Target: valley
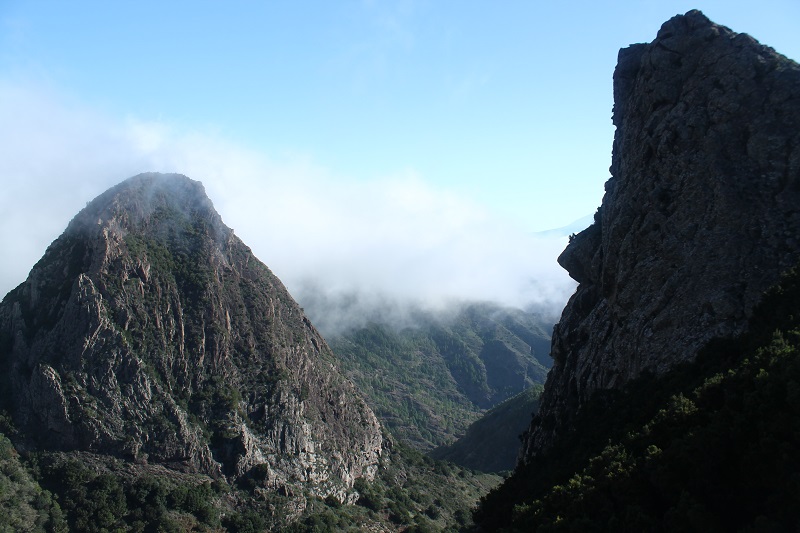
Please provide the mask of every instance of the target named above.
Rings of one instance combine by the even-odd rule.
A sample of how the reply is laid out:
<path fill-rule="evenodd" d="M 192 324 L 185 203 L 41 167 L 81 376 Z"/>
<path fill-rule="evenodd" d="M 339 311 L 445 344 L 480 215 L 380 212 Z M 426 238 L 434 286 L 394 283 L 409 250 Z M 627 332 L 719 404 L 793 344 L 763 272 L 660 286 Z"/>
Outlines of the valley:
<path fill-rule="evenodd" d="M 525 310 L 485 301 L 462 301 L 442 310 L 410 305 L 401 316 L 372 310 L 361 323 L 324 331 L 314 325 L 344 324 L 312 298 L 298 303 L 278 278 L 223 221 L 201 183 L 181 174 L 144 173 L 128 178 L 85 204 L 0 307 L 0 531 L 243 531 L 791 531 L 800 526 L 800 208 L 800 65 L 750 37 L 714 23 L 697 10 L 666 21 L 652 42 L 622 48 L 614 75 L 614 145 L 605 196 L 589 227 L 572 236 L 558 262 L 579 285 L 556 323 L 533 307 Z"/>

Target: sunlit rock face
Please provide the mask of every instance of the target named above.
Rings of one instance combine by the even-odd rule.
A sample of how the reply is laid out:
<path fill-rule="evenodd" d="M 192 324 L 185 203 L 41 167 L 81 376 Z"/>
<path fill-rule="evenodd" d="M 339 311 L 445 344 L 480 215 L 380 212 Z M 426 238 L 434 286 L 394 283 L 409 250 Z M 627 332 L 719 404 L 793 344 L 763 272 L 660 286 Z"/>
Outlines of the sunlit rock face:
<path fill-rule="evenodd" d="M 611 172 L 603 201 L 592 226 L 576 236 L 558 261 L 580 283 L 554 331 L 552 347 L 554 366 L 548 378 L 540 410 L 527 435 L 521 457 L 524 461 L 548 447 L 595 390 L 619 387 L 644 372 L 663 373 L 678 362 L 694 359 L 700 347 L 715 337 L 729 337 L 741 332 L 754 305 L 785 269 L 797 263 L 800 249 L 800 69 L 797 64 L 751 38 L 710 22 L 701 12 L 693 11 L 665 22 L 654 41 L 622 49 L 614 76 L 614 123 L 616 127 Z"/>
<path fill-rule="evenodd" d="M 379 422 L 348 381 L 339 374 L 330 349 L 277 278 L 250 251 L 220 220 L 201 184 L 181 175 L 143 174 L 130 179 L 104 193 L 82 210 L 36 265 L 25 282 L 5 297 L 0 308 L 0 357 L 3 367 L 1 397 L 28 446 L 44 449 L 81 450 L 113 455 L 136 462 L 156 462 L 175 468 L 235 478 L 257 469 L 266 486 L 278 489 L 296 485 L 320 495 L 345 499 L 356 478 L 374 476 L 383 444 Z"/>

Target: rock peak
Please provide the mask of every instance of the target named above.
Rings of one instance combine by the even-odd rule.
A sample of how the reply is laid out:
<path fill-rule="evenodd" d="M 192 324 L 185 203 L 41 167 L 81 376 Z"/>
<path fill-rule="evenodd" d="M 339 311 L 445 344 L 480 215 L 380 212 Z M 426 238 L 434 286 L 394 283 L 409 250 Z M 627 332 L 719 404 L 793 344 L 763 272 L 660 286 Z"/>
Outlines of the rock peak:
<path fill-rule="evenodd" d="M 99 227 L 106 227 L 118 231 L 145 230 L 165 218 L 178 217 L 185 220 L 194 217 L 200 217 L 220 231 L 227 230 L 200 182 L 179 174 L 143 173 L 130 178 L 111 188 L 90 202 L 69 224 L 67 232 L 83 232 L 95 230 Z"/>
<path fill-rule="evenodd" d="M 351 498 L 355 478 L 373 478 L 382 449 L 382 431 L 375 416 L 336 367 L 332 351 L 279 281 L 221 221 L 200 183 L 181 175 L 141 174 L 107 191 L 85 206 L 34 267 L 28 279 L 0 303 L 0 363 L 7 371 L 0 375 L 0 407 L 11 413 L 26 445 L 45 450 L 88 451 L 140 463 L 147 462 L 234 479 L 256 473 L 264 489 L 332 496 L 342 501 Z"/>
<path fill-rule="evenodd" d="M 705 27 L 714 27 L 721 28 L 721 26 L 716 25 L 699 10 L 693 9 L 682 15 L 677 15 L 664 23 L 658 32 L 656 38 L 656 43 L 660 39 L 666 39 L 675 36 L 685 35 L 693 32 Z"/>
<path fill-rule="evenodd" d="M 800 259 L 800 66 L 753 39 L 713 23 L 697 10 L 665 22 L 653 43 L 633 45 L 620 51 L 614 78 L 614 123 L 616 127 L 610 178 L 593 225 L 574 237 L 558 261 L 579 284 L 554 331 L 552 347 L 554 366 L 548 378 L 539 413 L 524 445 L 522 460 L 550 446 L 558 433 L 569 428 L 571 417 L 596 390 L 619 387 L 644 372 L 663 373 L 681 361 L 693 360 L 700 348 L 714 337 L 731 337 L 741 332 L 763 292 Z"/>

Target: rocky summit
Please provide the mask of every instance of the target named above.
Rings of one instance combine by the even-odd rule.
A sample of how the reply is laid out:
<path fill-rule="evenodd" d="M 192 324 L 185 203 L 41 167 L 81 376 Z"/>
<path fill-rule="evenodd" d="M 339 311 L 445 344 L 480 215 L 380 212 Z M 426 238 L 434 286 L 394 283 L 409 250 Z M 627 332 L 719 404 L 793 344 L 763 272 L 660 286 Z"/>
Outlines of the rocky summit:
<path fill-rule="evenodd" d="M 521 457 L 524 462 L 549 447 L 596 390 L 617 388 L 644 373 L 660 375 L 679 363 L 693 360 L 701 347 L 714 338 L 729 338 L 741 333 L 761 296 L 800 255 L 800 66 L 750 37 L 713 23 L 697 10 L 665 22 L 652 43 L 634 45 L 620 51 L 614 78 L 614 122 L 616 126 L 611 171 L 602 205 L 590 227 L 575 236 L 558 261 L 579 284 L 555 329 L 552 344 L 553 368 L 549 375 L 539 411 L 525 441 Z"/>
<path fill-rule="evenodd" d="M 280 282 L 223 223 L 200 184 L 182 175 L 144 174 L 131 178 L 101 195 L 78 214 L 32 270 L 27 280 L 5 297 L 0 308 L 0 397 L 18 432 L 16 443 L 24 449 L 80 451 L 109 455 L 138 464 L 159 464 L 172 469 L 235 479 L 257 472 L 265 488 L 290 493 L 297 488 L 347 501 L 356 478 L 373 479 L 384 444 L 377 418 L 337 369 L 330 349 Z"/>

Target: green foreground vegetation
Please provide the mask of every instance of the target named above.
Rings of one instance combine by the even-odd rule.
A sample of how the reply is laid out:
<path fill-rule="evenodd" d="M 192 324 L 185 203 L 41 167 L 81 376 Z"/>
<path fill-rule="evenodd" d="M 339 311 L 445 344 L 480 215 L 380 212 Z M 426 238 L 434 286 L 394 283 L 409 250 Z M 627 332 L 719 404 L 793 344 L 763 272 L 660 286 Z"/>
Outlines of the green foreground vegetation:
<path fill-rule="evenodd" d="M 357 480 L 356 487 L 360 495 L 355 505 L 344 505 L 333 498 L 320 499 L 309 494 L 274 493 L 260 488 L 257 476 L 243 480 L 236 486 L 200 475 L 183 474 L 156 467 L 134 467 L 118 459 L 80 454 L 32 454 L 22 458 L 5 435 L 0 434 L 0 532 L 145 532 L 222 531 L 255 532 L 278 530 L 293 532 L 324 532 L 376 530 L 402 530 L 411 532 L 459 531 L 472 526 L 472 509 L 482 495 L 502 481 L 499 476 L 475 472 L 441 461 L 436 461 L 412 449 L 397 444 L 383 461 L 378 476 L 371 482 Z"/>
<path fill-rule="evenodd" d="M 549 451 L 518 470 L 500 487 L 483 499 L 474 519 L 487 531 L 800 531 L 800 269 L 793 270 L 775 290 L 769 292 L 754 313 L 748 332 L 739 339 L 709 343 L 694 363 L 682 365 L 662 377 L 643 376 L 622 390 L 597 393 L 578 417 L 573 430 Z"/>

